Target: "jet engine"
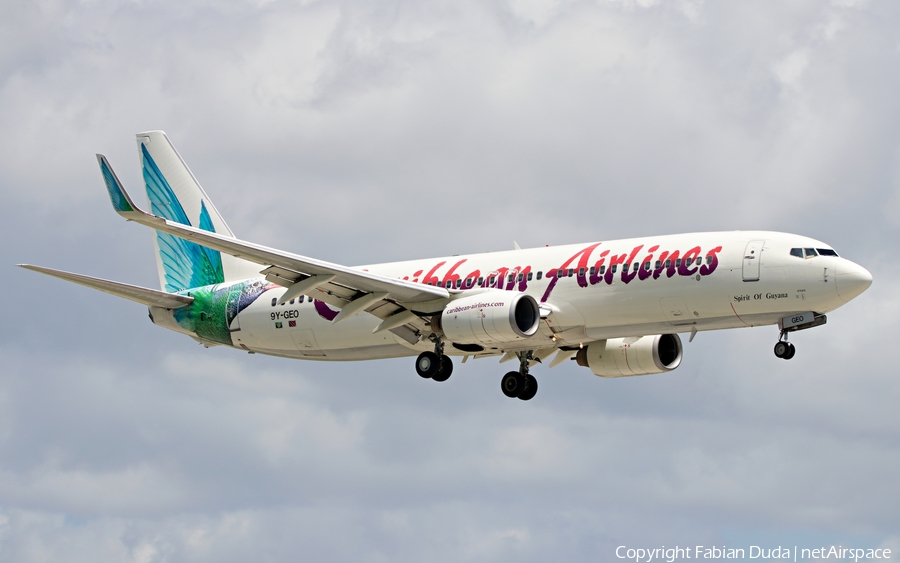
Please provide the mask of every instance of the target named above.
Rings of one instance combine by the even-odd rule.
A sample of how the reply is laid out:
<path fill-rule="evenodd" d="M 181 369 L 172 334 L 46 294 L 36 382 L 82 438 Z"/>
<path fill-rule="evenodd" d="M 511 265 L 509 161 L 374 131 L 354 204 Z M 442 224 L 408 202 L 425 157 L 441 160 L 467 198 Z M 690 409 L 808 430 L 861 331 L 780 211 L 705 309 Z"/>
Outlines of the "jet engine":
<path fill-rule="evenodd" d="M 680 338 L 677 334 L 664 334 L 639 337 L 619 338 L 593 342 L 578 351 L 576 358 L 578 365 L 590 368 L 595 375 L 603 377 L 616 377 L 655 374 L 673 370 L 679 366 L 682 359 L 683 348 Z"/>
<path fill-rule="evenodd" d="M 441 313 L 432 317 L 432 330 L 443 333 L 447 340 L 461 344 L 474 344 L 488 346 L 519 341 L 532 337 L 538 330 L 540 322 L 540 310 L 536 299 L 529 294 L 494 289 L 457 299 L 448 304 Z"/>

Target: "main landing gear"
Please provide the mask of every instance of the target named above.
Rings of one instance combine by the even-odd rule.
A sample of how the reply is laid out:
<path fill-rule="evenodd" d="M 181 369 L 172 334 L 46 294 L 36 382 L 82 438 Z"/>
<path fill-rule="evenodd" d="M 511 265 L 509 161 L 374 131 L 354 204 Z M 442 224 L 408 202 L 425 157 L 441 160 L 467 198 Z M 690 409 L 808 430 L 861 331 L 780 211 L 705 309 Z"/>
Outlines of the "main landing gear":
<path fill-rule="evenodd" d="M 793 344 L 787 341 L 787 332 L 782 332 L 779 341 L 774 348 L 774 353 L 776 357 L 788 360 L 794 357 L 796 350 Z"/>
<path fill-rule="evenodd" d="M 419 376 L 423 378 L 430 379 L 440 382 L 446 381 L 452 375 L 453 367 L 452 360 L 447 356 L 443 354 L 443 344 L 439 339 L 435 344 L 435 351 L 431 352 L 427 351 L 420 354 L 416 361 L 416 370 Z"/>
<path fill-rule="evenodd" d="M 538 384 L 536 379 L 528 373 L 528 363 L 532 356 L 532 351 L 518 353 L 520 365 L 519 371 L 512 371 L 503 376 L 501 380 L 501 391 L 508 397 L 527 401 L 531 399 L 535 396 L 538 389 Z"/>

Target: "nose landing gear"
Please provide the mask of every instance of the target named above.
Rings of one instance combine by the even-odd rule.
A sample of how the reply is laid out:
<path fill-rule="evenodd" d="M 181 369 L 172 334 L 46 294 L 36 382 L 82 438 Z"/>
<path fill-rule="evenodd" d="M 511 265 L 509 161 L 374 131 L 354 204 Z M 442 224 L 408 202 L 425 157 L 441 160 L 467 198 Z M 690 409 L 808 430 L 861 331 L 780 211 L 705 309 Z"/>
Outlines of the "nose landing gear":
<path fill-rule="evenodd" d="M 537 379 L 528 373 L 528 363 L 532 356 L 532 351 L 518 353 L 520 364 L 519 371 L 508 372 L 501 380 L 501 389 L 505 396 L 512 398 L 517 398 L 524 401 L 528 401 L 534 397 L 538 389 Z"/>
<path fill-rule="evenodd" d="M 776 357 L 788 360 L 794 357 L 796 350 L 793 344 L 787 341 L 787 332 L 782 332 L 779 342 L 774 346 L 774 353 Z"/>

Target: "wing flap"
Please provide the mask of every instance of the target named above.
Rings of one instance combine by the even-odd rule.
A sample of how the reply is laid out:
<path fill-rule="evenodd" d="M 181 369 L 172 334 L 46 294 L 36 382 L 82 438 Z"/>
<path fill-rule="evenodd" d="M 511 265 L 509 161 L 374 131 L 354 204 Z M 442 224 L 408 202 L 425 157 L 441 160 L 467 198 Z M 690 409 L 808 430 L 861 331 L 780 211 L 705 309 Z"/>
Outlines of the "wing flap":
<path fill-rule="evenodd" d="M 48 275 L 91 288 L 113 295 L 150 306 L 164 307 L 170 309 L 182 308 L 192 303 L 194 298 L 141 287 L 54 269 L 26 264 L 19 264 L 18 266 L 26 269 Z"/>

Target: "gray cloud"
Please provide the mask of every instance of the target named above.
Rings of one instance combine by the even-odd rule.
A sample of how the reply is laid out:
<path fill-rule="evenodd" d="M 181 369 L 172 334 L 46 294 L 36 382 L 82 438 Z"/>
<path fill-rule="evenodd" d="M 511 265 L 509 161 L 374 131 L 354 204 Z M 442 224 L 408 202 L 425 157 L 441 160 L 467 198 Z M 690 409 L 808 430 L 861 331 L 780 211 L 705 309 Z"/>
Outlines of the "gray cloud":
<path fill-rule="evenodd" d="M 506 2 L 200 2 L 42 3 L 9 9 L 0 26 L 0 223 L 7 303 L 0 358 L 0 552 L 4 560 L 165 561 L 324 560 L 606 560 L 615 546 L 810 541 L 900 548 L 897 532 L 898 395 L 893 355 L 900 301 L 891 243 L 898 233 L 898 9 L 890 2 L 717 3 L 518 1 Z M 798 354 L 790 363 L 773 359 L 774 328 L 699 334 L 676 373 L 621 381 L 599 379 L 572 365 L 540 370 L 541 393 L 528 405 L 504 400 L 497 387 L 502 367 L 490 359 L 466 363 L 443 385 L 418 380 L 408 359 L 354 364 L 303 363 L 202 347 L 147 323 L 144 308 L 11 267 L 27 261 L 150 286 L 156 282 L 149 234 L 112 214 L 92 154 L 106 153 L 125 183 L 139 185 L 132 133 L 164 128 L 237 233 L 246 239 L 349 264 L 525 246 L 685 231 L 769 228 L 819 237 L 871 270 L 876 282 L 866 294 L 829 317 L 829 325 L 796 335 Z"/>

